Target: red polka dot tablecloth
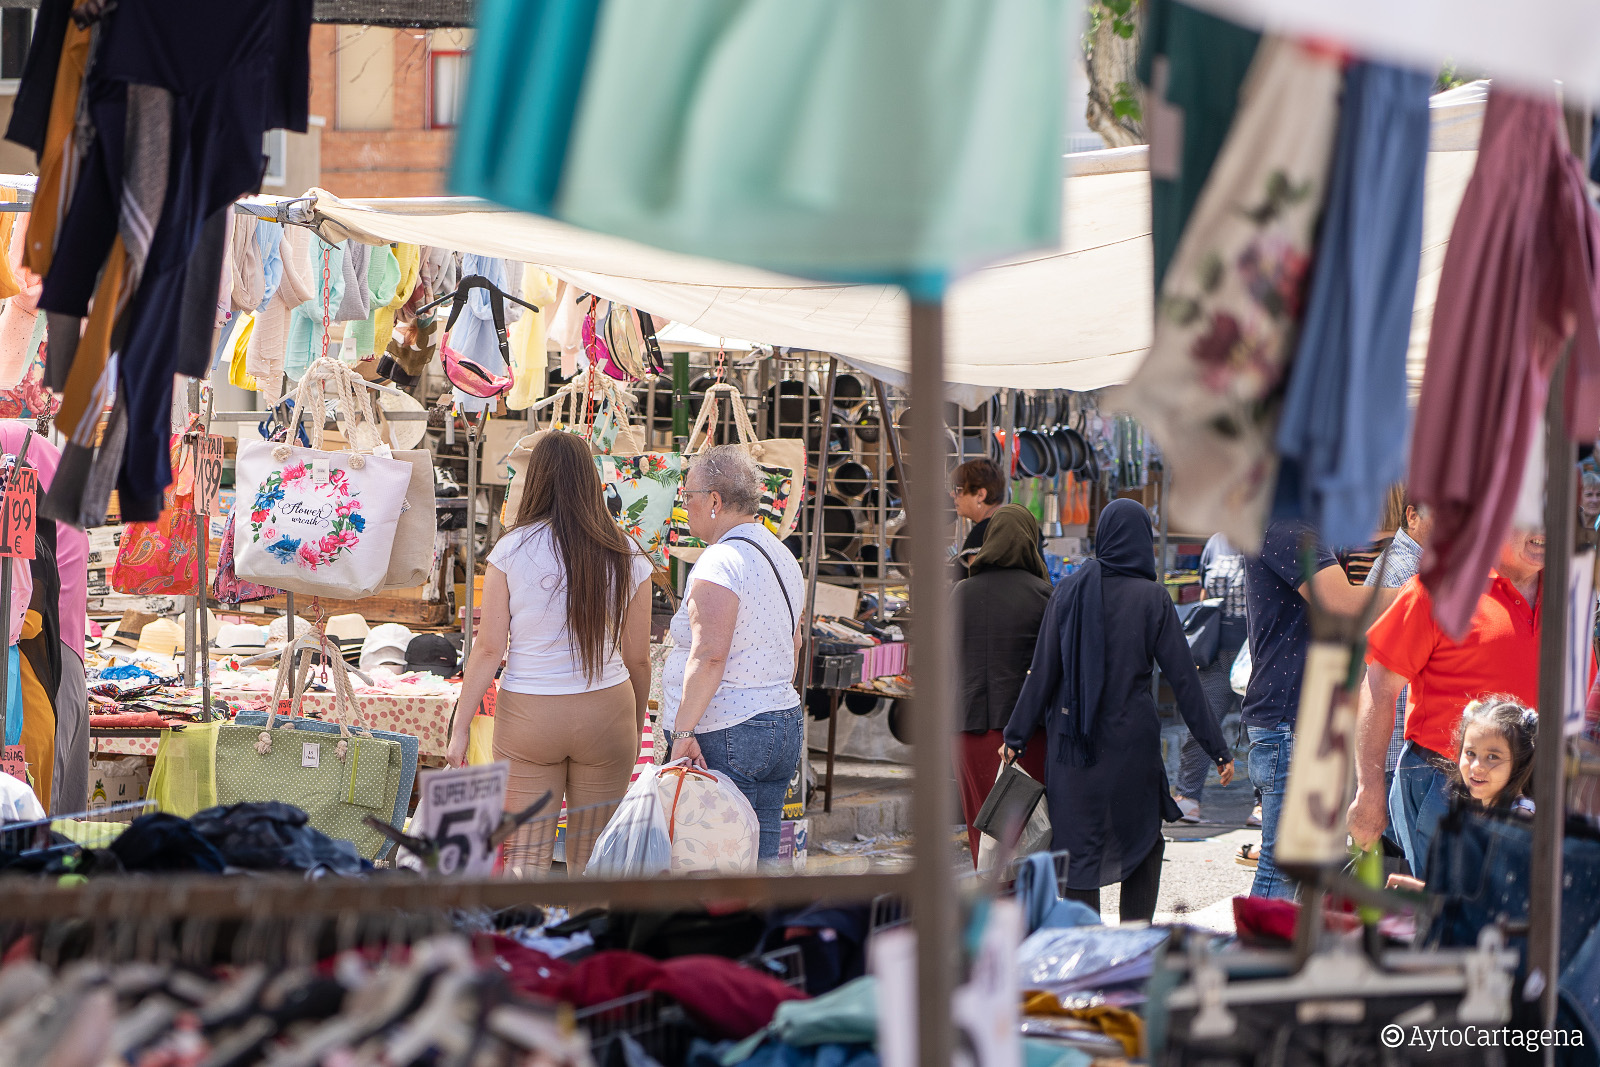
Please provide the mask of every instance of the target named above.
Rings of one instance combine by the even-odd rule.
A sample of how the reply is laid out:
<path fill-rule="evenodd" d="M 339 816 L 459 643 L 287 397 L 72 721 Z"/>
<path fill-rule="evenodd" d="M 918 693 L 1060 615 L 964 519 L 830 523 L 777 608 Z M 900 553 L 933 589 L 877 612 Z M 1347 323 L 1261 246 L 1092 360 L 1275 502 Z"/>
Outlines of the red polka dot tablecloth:
<path fill-rule="evenodd" d="M 414 735 L 418 738 L 420 756 L 442 757 L 447 753 L 449 725 L 456 699 L 453 695 L 413 696 L 370 695 L 356 694 L 355 723 L 364 727 Z M 96 752 L 117 755 L 156 755 L 159 738 L 92 738 L 91 749 Z M 333 698 L 331 693 L 307 693 L 302 704 L 302 714 L 308 717 L 328 719 L 332 718 Z M 258 693 L 218 690 L 217 695 L 240 702 L 246 706 L 265 706 L 264 696 Z"/>

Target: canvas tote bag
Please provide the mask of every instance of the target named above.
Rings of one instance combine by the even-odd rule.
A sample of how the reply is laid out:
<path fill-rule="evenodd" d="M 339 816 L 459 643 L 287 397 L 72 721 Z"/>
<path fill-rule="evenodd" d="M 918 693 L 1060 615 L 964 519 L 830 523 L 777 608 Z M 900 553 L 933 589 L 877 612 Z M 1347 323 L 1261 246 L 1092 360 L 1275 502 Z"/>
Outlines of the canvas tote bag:
<path fill-rule="evenodd" d="M 708 387 L 684 454 L 688 461 L 711 446 L 711 421 L 723 396 L 728 398 L 739 443 L 757 464 L 762 481 L 762 496 L 756 517 L 779 539 L 790 536 L 798 522 L 804 497 L 806 463 L 804 441 L 798 438 L 758 440 L 739 392 L 733 385 L 715 384 Z M 690 534 L 680 492 L 674 509 L 669 540 L 675 555 L 690 561 L 698 557 L 705 544 Z"/>
<path fill-rule="evenodd" d="M 351 841 L 363 857 L 373 860 L 384 852 L 389 840 L 363 823 L 367 814 L 390 824 L 395 818 L 406 761 L 402 743 L 351 726 L 355 703 L 353 688 L 338 649 L 322 638 L 315 646 L 310 638 L 286 649 L 263 726 L 226 725 L 218 728 L 215 755 L 215 791 L 217 804 L 275 800 L 292 804 L 307 812 L 310 824 L 330 837 Z M 299 667 L 297 680 L 291 676 L 296 658 L 309 647 L 326 655 L 333 688 L 336 735 L 297 725 L 310 668 L 309 656 Z M 293 691 L 289 718 L 278 716 L 277 708 Z"/>
<path fill-rule="evenodd" d="M 300 382 L 287 442 L 254 442 L 241 448 L 237 464 L 238 497 L 235 536 L 235 567 L 238 577 L 295 593 L 352 600 L 372 595 L 385 584 L 399 518 L 413 475 L 413 465 L 386 455 L 387 445 L 365 455 L 351 443 L 345 453 L 321 450 L 326 413 L 324 387 L 331 385 L 339 399 L 340 425 L 348 442 L 353 441 L 348 420 L 357 411 L 375 423 L 365 385 L 351 383 L 354 373 L 338 359 L 323 357 L 313 363 Z M 295 445 L 298 425 L 310 414 L 309 449 Z"/>

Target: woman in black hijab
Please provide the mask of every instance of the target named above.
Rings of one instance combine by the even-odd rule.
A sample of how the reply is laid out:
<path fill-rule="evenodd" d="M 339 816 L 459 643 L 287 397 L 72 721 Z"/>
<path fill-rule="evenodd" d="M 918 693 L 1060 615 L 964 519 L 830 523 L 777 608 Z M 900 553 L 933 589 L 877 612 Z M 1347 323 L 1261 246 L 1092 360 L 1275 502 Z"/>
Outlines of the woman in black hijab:
<path fill-rule="evenodd" d="M 1051 590 L 1045 563 L 1039 549 L 1039 524 L 1033 515 L 1022 505 L 1005 504 L 990 516 L 984 541 L 969 565 L 969 576 L 955 585 L 951 600 L 959 635 L 961 732 L 957 740 L 956 761 L 957 778 L 974 864 L 978 861 L 979 833 L 973 823 L 999 773 L 1001 736 L 1026 678 Z M 1023 769 L 1042 783 L 1046 768 L 1042 743 L 1023 760 Z"/>
<path fill-rule="evenodd" d="M 1155 913 L 1163 848 L 1161 821 L 1176 821 L 1182 815 L 1171 797 L 1160 750 L 1158 718 L 1152 692 L 1152 668 L 1159 664 L 1191 733 L 1218 766 L 1224 786 L 1233 779 L 1233 758 L 1209 709 L 1174 604 L 1156 578 L 1150 517 L 1138 502 L 1119 498 L 1100 513 L 1095 536 L 1096 555 L 1058 584 L 1046 609 L 1028 677 L 1004 733 L 1008 758 L 1022 751 L 1042 723 L 1048 739 L 1047 796 L 1053 831 L 1052 849 L 1070 851 L 1066 896 L 1099 908 L 1100 887 L 1121 882 L 1120 920 L 1150 920 Z"/>

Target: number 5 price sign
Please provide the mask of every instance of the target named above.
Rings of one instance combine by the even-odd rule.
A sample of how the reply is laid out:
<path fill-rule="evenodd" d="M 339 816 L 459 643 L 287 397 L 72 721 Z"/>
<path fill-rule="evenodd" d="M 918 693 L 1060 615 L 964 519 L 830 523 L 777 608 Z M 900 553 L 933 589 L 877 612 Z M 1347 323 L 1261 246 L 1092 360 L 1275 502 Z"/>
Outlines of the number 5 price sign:
<path fill-rule="evenodd" d="M 485 877 L 492 873 L 495 857 L 488 844 L 489 838 L 498 827 L 504 810 L 509 763 L 503 762 L 425 772 L 421 776 L 422 796 L 413 833 L 434 840 L 438 847 L 438 873 L 448 876 Z"/>
<path fill-rule="evenodd" d="M 1287 789 L 1279 823 L 1274 857 L 1277 864 L 1316 865 L 1342 864 L 1348 859 L 1346 817 L 1353 791 L 1356 706 L 1354 690 L 1349 687 L 1352 650 L 1342 643 L 1316 641 L 1308 650 Z"/>

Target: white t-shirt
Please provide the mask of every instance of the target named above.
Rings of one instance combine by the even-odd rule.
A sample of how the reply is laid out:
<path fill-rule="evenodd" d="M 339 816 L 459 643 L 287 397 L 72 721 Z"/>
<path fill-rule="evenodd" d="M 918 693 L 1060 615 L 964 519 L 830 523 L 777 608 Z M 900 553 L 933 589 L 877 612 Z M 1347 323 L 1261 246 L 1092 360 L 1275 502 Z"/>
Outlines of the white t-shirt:
<path fill-rule="evenodd" d="M 537 695 L 563 695 L 603 690 L 629 680 L 619 648 L 613 648 L 599 676 L 592 682 L 586 677 L 568 628 L 565 574 L 550 528 L 545 522 L 514 530 L 502 537 L 490 553 L 487 561 L 506 574 L 511 618 L 506 666 L 500 681 L 501 687 L 513 692 Z M 652 572 L 648 558 L 635 552 L 629 580 L 629 599 Z"/>
<path fill-rule="evenodd" d="M 761 523 L 745 523 L 729 531 L 719 542 L 705 549 L 689 574 L 689 583 L 707 581 L 733 591 L 739 598 L 738 613 L 722 683 L 695 729 L 698 734 L 725 729 L 765 712 L 797 707 L 801 700 L 792 683 L 795 665 L 793 633 L 804 603 L 802 571 L 790 551 Z M 663 669 L 663 721 L 668 729 L 674 729 L 692 640 L 686 598 L 670 624 L 674 647 Z M 768 558 L 757 547 L 739 538 L 757 542 Z"/>

